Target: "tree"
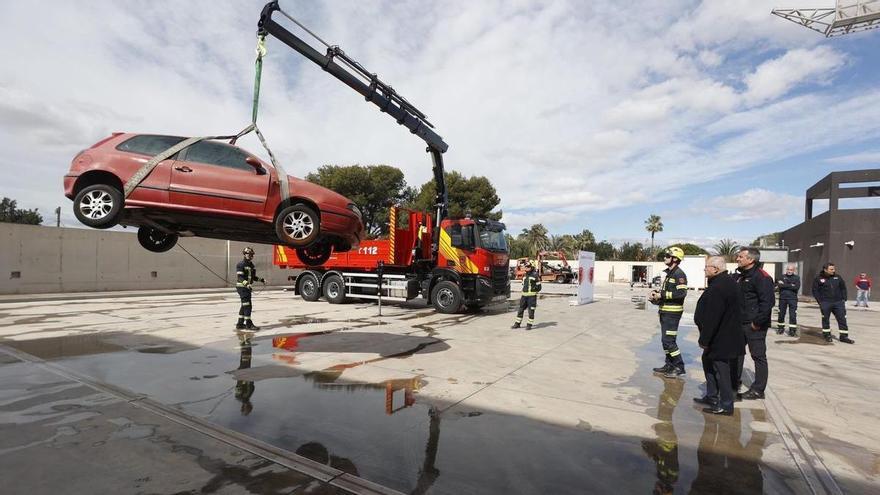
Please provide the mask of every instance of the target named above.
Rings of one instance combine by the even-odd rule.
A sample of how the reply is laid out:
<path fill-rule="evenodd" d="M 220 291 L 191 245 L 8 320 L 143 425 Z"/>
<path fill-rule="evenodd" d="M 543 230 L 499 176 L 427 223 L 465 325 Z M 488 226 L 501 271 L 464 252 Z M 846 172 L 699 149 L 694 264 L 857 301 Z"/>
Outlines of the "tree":
<path fill-rule="evenodd" d="M 307 175 L 306 180 L 323 186 L 351 199 L 361 210 L 366 231 L 369 237 L 373 238 L 388 234 L 388 209 L 390 204 L 401 204 L 412 197 L 413 190 L 407 187 L 402 171 L 394 167 L 386 165 L 352 165 L 348 166 L 324 165 L 315 172 Z"/>
<path fill-rule="evenodd" d="M 760 236 L 750 243 L 750 246 L 759 247 L 771 247 L 776 246 L 780 243 L 782 232 L 775 232 L 773 233 Z"/>
<path fill-rule="evenodd" d="M 645 228 L 651 235 L 651 246 L 650 248 L 651 252 L 654 252 L 654 239 L 655 233 L 663 231 L 663 224 L 661 221 L 661 217 L 652 213 L 645 222 Z"/>
<path fill-rule="evenodd" d="M 563 251 L 567 256 L 571 256 L 576 249 L 575 247 L 576 243 L 574 236 L 567 234 L 561 235 L 550 235 L 548 244 L 546 249 L 552 251 Z"/>
<path fill-rule="evenodd" d="M 29 210 L 17 208 L 17 201 L 4 196 L 0 202 L 0 222 L 9 223 L 40 225 L 43 221 L 43 217 L 38 213 L 38 209 Z"/>
<path fill-rule="evenodd" d="M 595 238 L 592 232 L 585 228 L 582 232 L 573 236 L 574 242 L 573 249 L 575 250 L 592 251 L 596 244 Z"/>
<path fill-rule="evenodd" d="M 708 255 L 709 253 L 704 249 L 694 244 L 690 243 L 681 243 L 676 245 L 682 249 L 685 255 Z"/>
<path fill-rule="evenodd" d="M 604 240 L 594 244 L 586 249 L 584 250 L 590 251 L 595 253 L 596 259 L 598 261 L 606 261 L 614 259 L 616 251 L 614 247 L 610 242 Z"/>
<path fill-rule="evenodd" d="M 515 238 L 509 234 L 506 234 L 507 243 L 508 245 L 509 255 L 511 259 L 516 259 L 530 257 L 534 257 L 535 253 L 529 254 L 526 242 L 520 239 Z"/>
<path fill-rule="evenodd" d="M 724 257 L 727 262 L 732 262 L 735 260 L 735 256 L 740 246 L 734 240 L 727 238 L 723 239 L 713 246 L 715 251 L 715 255 Z"/>
<path fill-rule="evenodd" d="M 624 242 L 616 251 L 615 259 L 622 261 L 646 261 L 650 259 L 650 254 L 645 249 L 641 242 L 634 243 Z"/>
<path fill-rule="evenodd" d="M 465 177 L 456 171 L 446 172 L 445 177 L 449 206 L 449 216 L 455 218 L 462 218 L 468 213 L 475 217 L 500 220 L 502 216 L 502 211 L 495 212 L 491 211 L 500 204 L 500 200 L 494 187 L 488 178 L 480 176 Z M 409 205 L 414 209 L 433 212 L 436 193 L 436 182 L 432 179 L 420 187 Z"/>
<path fill-rule="evenodd" d="M 534 257 L 537 252 L 546 248 L 549 242 L 548 231 L 542 224 L 536 224 L 527 229 L 523 229 L 518 239 L 524 241 L 530 256 Z"/>

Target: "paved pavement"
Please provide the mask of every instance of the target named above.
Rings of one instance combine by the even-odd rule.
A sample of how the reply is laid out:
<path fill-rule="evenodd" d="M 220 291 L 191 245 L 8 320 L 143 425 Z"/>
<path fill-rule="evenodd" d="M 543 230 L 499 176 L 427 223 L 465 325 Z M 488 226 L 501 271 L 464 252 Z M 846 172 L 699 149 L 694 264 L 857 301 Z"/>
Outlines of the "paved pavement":
<path fill-rule="evenodd" d="M 706 417 L 690 399 L 701 394 L 702 378 L 695 329 L 686 314 L 679 338 L 689 372 L 683 380 L 662 379 L 649 371 L 662 361 L 655 311 L 638 299 L 648 291 L 621 285 L 599 287 L 597 303 L 569 306 L 571 288 L 548 285 L 532 331 L 510 330 L 513 304 L 469 314 L 441 315 L 419 303 L 383 305 L 381 318 L 374 304 L 306 303 L 287 292 L 267 290 L 254 295 L 254 320 L 264 328 L 249 339 L 231 330 L 238 307 L 236 294 L 219 292 L 41 301 L 0 300 L 0 470 L 17 474 L 10 493 L 244 493 L 365 493 L 392 490 L 407 493 L 877 493 L 880 489 L 880 425 L 874 405 L 880 383 L 877 339 L 880 323 L 877 313 L 849 310 L 851 334 L 857 345 L 825 344 L 817 337 L 818 310 L 803 304 L 799 313 L 803 326 L 800 338 L 769 336 L 770 390 L 767 400 L 738 403 L 733 417 Z M 699 293 L 691 293 L 685 311 L 691 311 Z"/>

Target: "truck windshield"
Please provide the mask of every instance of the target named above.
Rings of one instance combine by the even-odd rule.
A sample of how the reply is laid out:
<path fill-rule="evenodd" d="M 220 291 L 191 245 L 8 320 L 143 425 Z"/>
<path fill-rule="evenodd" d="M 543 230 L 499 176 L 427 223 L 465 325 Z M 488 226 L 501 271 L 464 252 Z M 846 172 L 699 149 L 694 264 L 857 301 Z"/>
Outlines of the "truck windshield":
<path fill-rule="evenodd" d="M 479 247 L 493 251 L 501 251 L 506 252 L 508 249 L 504 230 L 491 230 L 485 227 L 479 229 Z"/>

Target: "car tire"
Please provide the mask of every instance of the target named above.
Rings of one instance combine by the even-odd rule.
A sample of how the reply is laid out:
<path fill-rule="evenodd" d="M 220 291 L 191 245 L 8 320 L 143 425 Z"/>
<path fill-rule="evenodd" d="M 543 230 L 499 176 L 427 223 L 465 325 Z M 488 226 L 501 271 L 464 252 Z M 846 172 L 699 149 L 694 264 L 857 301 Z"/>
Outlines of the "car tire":
<path fill-rule="evenodd" d="M 152 227 L 146 226 L 140 226 L 137 235 L 140 243 L 146 250 L 157 253 L 167 252 L 175 246 L 178 240 L 179 235 L 172 233 L 166 233 Z"/>
<path fill-rule="evenodd" d="M 303 204 L 296 204 L 282 209 L 275 220 L 275 228 L 276 234 L 280 241 L 284 244 L 295 247 L 305 247 L 317 240 L 320 232 L 320 217 L 313 209 Z"/>
<path fill-rule="evenodd" d="M 298 258 L 306 265 L 312 267 L 316 267 L 324 264 L 330 257 L 332 253 L 332 248 L 329 244 L 323 243 L 318 243 L 307 247 L 297 248 L 295 250 Z"/>
<path fill-rule="evenodd" d="M 311 302 L 317 301 L 321 296 L 321 286 L 316 275 L 310 272 L 305 272 L 297 280 L 297 290 L 303 300 Z"/>
<path fill-rule="evenodd" d="M 109 184 L 93 184 L 82 189 L 74 198 L 73 206 L 75 217 L 83 224 L 89 227 L 99 229 L 106 229 L 115 226 L 123 209 L 124 198 L 121 191 Z"/>
<path fill-rule="evenodd" d="M 463 296 L 461 290 L 457 284 L 449 281 L 439 281 L 431 291 L 431 298 L 434 309 L 441 313 L 448 314 L 456 313 L 460 310 L 463 300 Z"/>
<path fill-rule="evenodd" d="M 566 277 L 563 275 L 557 275 L 556 279 L 555 280 L 556 283 L 562 284 L 566 282 Z"/>
<path fill-rule="evenodd" d="M 332 304 L 340 304 L 346 302 L 347 299 L 345 293 L 345 285 L 343 279 L 338 275 L 332 274 L 325 277 L 323 283 L 323 294 L 325 299 Z"/>

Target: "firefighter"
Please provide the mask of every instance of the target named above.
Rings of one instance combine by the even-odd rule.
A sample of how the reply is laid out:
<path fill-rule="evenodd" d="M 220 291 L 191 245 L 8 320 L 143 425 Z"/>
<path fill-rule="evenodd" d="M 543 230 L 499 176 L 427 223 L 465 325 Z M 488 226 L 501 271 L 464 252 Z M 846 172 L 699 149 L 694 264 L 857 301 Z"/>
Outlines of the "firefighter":
<path fill-rule="evenodd" d="M 836 266 L 830 262 L 823 265 L 823 270 L 815 279 L 812 286 L 812 294 L 819 304 L 822 316 L 822 326 L 823 336 L 826 342 L 832 342 L 830 326 L 830 316 L 833 312 L 838 324 L 839 332 L 839 342 L 854 344 L 854 340 L 850 339 L 847 324 L 845 303 L 847 296 L 847 292 L 844 280 L 836 272 Z"/>
<path fill-rule="evenodd" d="M 800 277 L 795 272 L 795 265 L 789 264 L 784 275 L 777 283 L 779 294 L 779 302 L 777 324 L 777 334 L 783 334 L 785 327 L 785 318 L 787 310 L 789 315 L 788 331 L 788 335 L 794 337 L 797 332 L 797 315 L 798 295 L 801 285 Z"/>
<path fill-rule="evenodd" d="M 665 270 L 666 276 L 658 291 L 652 291 L 650 295 L 650 302 L 659 306 L 659 316 L 661 331 L 661 341 L 665 356 L 665 364 L 661 367 L 652 369 L 655 373 L 662 373 L 670 379 L 685 374 L 684 362 L 676 342 L 679 323 L 683 313 L 684 300 L 687 294 L 687 279 L 685 273 L 679 266 L 684 255 L 683 251 L 680 247 L 674 246 L 667 249 L 664 256 L 664 263 L 669 267 Z"/>
<path fill-rule="evenodd" d="M 523 278 L 522 293 L 517 314 L 517 318 L 511 328 L 514 329 L 520 328 L 525 310 L 528 309 L 528 318 L 526 326 L 526 330 L 531 330 L 534 323 L 534 315 L 537 302 L 537 294 L 541 289 L 541 281 L 536 270 L 535 262 L 529 262 L 526 273 Z"/>
<path fill-rule="evenodd" d="M 257 277 L 255 267 L 252 261 L 255 254 L 254 250 L 249 246 L 242 249 L 243 259 L 236 265 L 237 277 L 236 289 L 241 301 L 238 320 L 236 326 L 236 330 L 250 330 L 254 331 L 259 330 L 259 327 L 255 326 L 251 320 L 252 308 L 252 289 L 253 283 L 258 281 L 265 283 L 265 279 Z"/>

